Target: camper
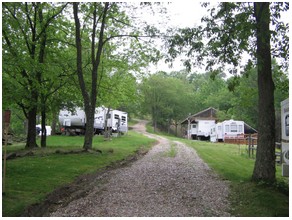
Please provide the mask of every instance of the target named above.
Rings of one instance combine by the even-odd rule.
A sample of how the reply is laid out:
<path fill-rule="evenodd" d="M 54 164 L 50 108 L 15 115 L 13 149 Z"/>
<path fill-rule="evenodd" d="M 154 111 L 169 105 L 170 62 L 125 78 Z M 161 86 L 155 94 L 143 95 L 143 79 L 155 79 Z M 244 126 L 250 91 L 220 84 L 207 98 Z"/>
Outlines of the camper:
<path fill-rule="evenodd" d="M 65 109 L 60 111 L 59 115 L 59 119 L 60 125 L 64 127 L 79 128 L 84 128 L 86 123 L 86 116 L 84 110 L 80 109 L 82 108 L 77 107 L 74 111 L 66 110 Z"/>
<path fill-rule="evenodd" d="M 94 125 L 95 133 L 98 134 L 102 134 L 104 130 L 105 124 L 106 112 L 107 114 L 108 108 L 101 106 L 103 107 L 99 107 L 95 109 L 94 121 Z"/>
<path fill-rule="evenodd" d="M 113 133 L 114 132 L 126 132 L 128 131 L 127 124 L 127 114 L 128 113 L 117 110 L 110 110 L 110 111 L 107 118 L 107 127 L 111 129 Z"/>
<path fill-rule="evenodd" d="M 194 122 L 196 123 L 191 123 L 190 125 L 191 127 L 190 132 L 192 139 L 205 140 L 210 138 L 210 135 L 211 127 L 215 125 L 215 120 L 201 120 L 199 119 Z"/>
<path fill-rule="evenodd" d="M 282 176 L 288 177 L 289 175 L 289 98 L 281 102 L 281 124 L 282 136 L 281 140 L 282 166 Z"/>
<path fill-rule="evenodd" d="M 106 118 L 107 118 L 107 127 L 111 129 L 114 132 L 128 132 L 127 121 L 127 113 L 117 110 L 110 110 L 108 116 L 106 117 L 108 111 L 108 108 L 102 106 L 95 109 L 94 122 L 94 128 L 95 134 L 102 134 L 105 129 L 105 122 Z M 85 130 L 86 122 L 86 115 L 83 109 L 78 107 L 73 111 L 65 110 L 61 110 L 59 114 L 59 120 L 60 124 L 64 129 L 65 133 L 80 134 L 84 134 Z"/>
<path fill-rule="evenodd" d="M 120 128 L 120 132 L 125 133 L 129 132 L 128 131 L 128 123 L 127 125 L 128 118 L 128 114 L 125 112 L 121 112 L 121 121 Z"/>
<path fill-rule="evenodd" d="M 210 137 L 210 141 L 213 142 L 217 142 L 219 140 L 223 140 L 222 125 L 221 121 L 220 123 L 214 124 L 215 125 L 211 126 Z"/>
<path fill-rule="evenodd" d="M 226 120 L 222 122 L 212 126 L 211 131 L 211 136 L 210 138 L 211 142 L 218 142 L 223 141 L 223 143 L 225 139 L 236 139 L 240 137 L 243 138 L 244 136 L 244 122 L 242 121 L 237 121 L 230 119 L 232 120 Z"/>
<path fill-rule="evenodd" d="M 186 130 L 186 134 L 188 139 L 193 138 L 191 139 L 204 140 L 209 140 L 210 138 L 210 134 L 211 126 L 215 125 L 216 119 L 217 121 L 216 114 L 217 110 L 211 107 L 208 108 L 192 115 L 190 113 L 189 116 L 181 122 L 181 125 L 187 127 Z"/>
<path fill-rule="evenodd" d="M 52 130 L 51 126 L 45 126 L 46 128 L 46 136 L 50 136 L 52 131 Z M 41 136 L 41 126 L 42 128 L 41 124 L 37 124 L 39 125 L 36 125 L 36 131 L 40 131 L 36 133 L 38 134 L 36 135 Z"/>

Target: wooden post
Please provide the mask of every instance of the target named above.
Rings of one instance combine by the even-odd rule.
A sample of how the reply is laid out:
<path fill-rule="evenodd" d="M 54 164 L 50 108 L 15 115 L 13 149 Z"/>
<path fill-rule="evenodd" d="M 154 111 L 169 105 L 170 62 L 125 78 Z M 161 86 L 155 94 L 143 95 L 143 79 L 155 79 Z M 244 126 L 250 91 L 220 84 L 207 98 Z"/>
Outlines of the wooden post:
<path fill-rule="evenodd" d="M 4 159 L 3 174 L 2 191 L 2 195 L 5 195 L 5 186 L 6 170 L 6 160 L 7 150 L 8 138 L 9 126 L 10 122 L 11 112 L 10 110 L 5 110 L 4 119 L 4 133 L 5 137 L 4 152 Z"/>
<path fill-rule="evenodd" d="M 249 157 L 250 157 L 251 143 L 251 134 L 249 134 L 248 139 L 248 149 Z"/>
<path fill-rule="evenodd" d="M 190 140 L 190 135 L 191 137 L 190 131 L 191 133 L 190 129 L 191 130 L 190 124 L 190 120 L 188 117 L 188 129 L 187 133 L 188 137 L 188 140 Z"/>

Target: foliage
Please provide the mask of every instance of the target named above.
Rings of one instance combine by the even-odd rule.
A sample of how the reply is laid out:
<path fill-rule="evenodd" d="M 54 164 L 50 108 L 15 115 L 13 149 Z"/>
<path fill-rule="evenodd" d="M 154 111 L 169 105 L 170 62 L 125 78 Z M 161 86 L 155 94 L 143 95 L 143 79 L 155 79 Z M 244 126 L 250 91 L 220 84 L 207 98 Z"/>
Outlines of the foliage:
<path fill-rule="evenodd" d="M 180 120 L 191 111 L 192 93 L 191 86 L 180 79 L 168 76 L 166 73 L 161 72 L 144 79 L 144 80 L 141 86 L 141 92 L 143 96 L 143 104 L 142 104 L 144 111 L 152 116 L 153 123 L 156 129 L 158 124 L 163 126 L 168 125 L 173 119 L 176 123 Z"/>
<path fill-rule="evenodd" d="M 202 17 L 202 25 L 192 28 L 187 28 L 173 29 L 169 30 L 168 36 L 173 36 L 166 38 L 166 46 L 168 49 L 167 62 L 173 62 L 179 54 L 185 54 L 186 58 L 183 63 L 189 71 L 194 66 L 200 66 L 206 63 L 206 71 L 229 69 L 228 70 L 233 73 L 237 73 L 237 68 L 242 64 L 241 59 L 248 54 L 252 58 L 248 61 L 255 63 L 256 51 L 256 22 L 254 16 L 254 12 L 253 3 L 231 2 L 220 2 L 215 6 L 208 3 L 202 3 L 202 7 L 206 7 L 210 15 Z M 271 36 L 272 56 L 279 58 L 281 62 L 280 66 L 282 70 L 287 70 L 289 62 L 289 45 L 288 40 L 289 24 L 281 21 L 282 13 L 289 11 L 289 3 L 277 2 L 273 2 L 270 7 L 271 11 L 271 21 L 272 25 Z"/>
<path fill-rule="evenodd" d="M 5 108 L 14 108 L 13 110 L 18 112 L 20 108 L 28 120 L 27 147 L 36 147 L 35 138 L 35 122 L 36 114 L 41 111 L 45 114 L 44 110 L 49 111 L 47 104 L 49 97 L 57 91 L 63 85 L 63 81 L 67 74 L 66 64 L 60 62 L 59 57 L 65 57 L 64 50 L 58 50 L 65 45 L 57 39 L 67 36 L 61 31 L 65 22 L 56 23 L 57 20 L 62 21 L 61 14 L 67 4 L 57 3 L 53 5 L 48 3 L 3 3 L 2 14 L 3 23 L 2 27 L 3 41 L 3 81 L 5 86 L 3 88 L 3 99 Z M 52 102 L 51 107 L 56 103 Z"/>

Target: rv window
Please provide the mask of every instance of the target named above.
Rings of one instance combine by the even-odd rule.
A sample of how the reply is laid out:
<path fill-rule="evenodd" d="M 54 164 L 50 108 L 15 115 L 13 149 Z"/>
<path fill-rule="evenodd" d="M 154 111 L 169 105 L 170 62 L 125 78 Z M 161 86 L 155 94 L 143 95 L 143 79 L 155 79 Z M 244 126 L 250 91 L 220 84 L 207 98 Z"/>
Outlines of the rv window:
<path fill-rule="evenodd" d="M 122 121 L 125 122 L 126 121 L 126 117 L 124 116 L 122 116 Z"/>
<path fill-rule="evenodd" d="M 107 119 L 110 119 L 111 118 L 111 114 L 109 112 Z"/>
<path fill-rule="evenodd" d="M 225 125 L 225 132 L 229 132 L 229 125 Z"/>
<path fill-rule="evenodd" d="M 239 132 L 243 132 L 243 126 L 241 125 L 239 125 Z"/>
<path fill-rule="evenodd" d="M 195 124 L 191 126 L 193 127 L 191 128 L 196 128 L 196 124 Z"/>
<path fill-rule="evenodd" d="M 115 114 L 114 117 L 115 119 L 119 119 L 119 115 Z"/>
<path fill-rule="evenodd" d="M 237 132 L 237 125 L 235 124 L 231 124 L 231 132 Z"/>

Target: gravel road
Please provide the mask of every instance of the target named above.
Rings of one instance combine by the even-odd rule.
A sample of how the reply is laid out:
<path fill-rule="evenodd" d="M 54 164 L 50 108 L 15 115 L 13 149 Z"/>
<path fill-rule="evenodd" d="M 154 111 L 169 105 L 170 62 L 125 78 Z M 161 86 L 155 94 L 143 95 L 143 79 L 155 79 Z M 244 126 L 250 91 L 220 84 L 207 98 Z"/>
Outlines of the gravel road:
<path fill-rule="evenodd" d="M 144 157 L 131 164 L 130 166 L 110 171 L 102 175 L 95 182 L 95 186 L 87 196 L 73 201 L 66 206 L 51 214 L 51 216 L 104 216 L 108 217 L 113 216 L 121 216 L 125 217 L 140 216 L 170 217 L 205 216 L 231 216 L 228 212 L 229 204 L 227 197 L 229 192 L 229 187 L 227 182 L 220 179 L 198 156 L 196 152 L 192 149 L 179 142 L 173 142 L 161 137 L 151 134 L 145 133 L 145 121 L 142 121 L 133 128 L 146 135 L 159 141 Z"/>

